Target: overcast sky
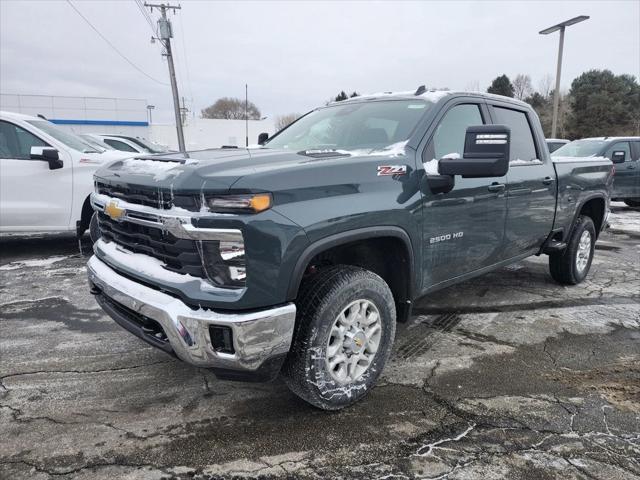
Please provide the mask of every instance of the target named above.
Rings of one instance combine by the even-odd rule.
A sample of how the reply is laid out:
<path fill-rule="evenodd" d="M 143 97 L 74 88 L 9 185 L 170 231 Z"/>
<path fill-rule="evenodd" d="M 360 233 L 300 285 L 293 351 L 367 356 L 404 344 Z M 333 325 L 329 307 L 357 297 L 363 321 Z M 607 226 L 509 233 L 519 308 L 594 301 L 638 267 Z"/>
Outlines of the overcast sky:
<path fill-rule="evenodd" d="M 249 97 L 267 116 L 308 111 L 342 90 L 364 92 L 410 90 L 422 85 L 455 89 L 485 89 L 496 75 L 504 73 L 513 78 L 517 73 L 530 73 L 535 87 L 545 75 L 555 75 L 558 33 L 542 36 L 537 31 L 577 15 L 589 15 L 592 19 L 567 29 L 561 87 L 568 88 L 572 79 L 584 71 L 595 68 L 640 76 L 640 1 L 490 1 L 354 2 L 217 2 L 181 0 L 182 10 L 173 16 L 174 46 L 180 93 L 196 113 L 222 96 L 244 97 L 244 84 L 249 83 Z M 157 106 L 153 120 L 171 121 L 172 115 L 167 66 L 160 53 L 160 47 L 150 43 L 151 30 L 133 0 L 107 1 L 72 0 L 76 6 L 118 49 L 147 74 L 168 85 L 161 85 L 144 76 L 119 56 L 84 22 L 66 1 L 0 0 L 0 92 L 5 93 L 142 98 Z"/>

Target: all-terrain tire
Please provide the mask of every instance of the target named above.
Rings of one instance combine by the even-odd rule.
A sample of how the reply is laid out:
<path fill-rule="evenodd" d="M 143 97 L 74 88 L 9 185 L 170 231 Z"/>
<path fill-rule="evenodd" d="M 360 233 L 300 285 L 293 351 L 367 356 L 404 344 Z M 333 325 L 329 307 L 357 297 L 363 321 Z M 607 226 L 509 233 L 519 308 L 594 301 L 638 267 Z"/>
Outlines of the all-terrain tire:
<path fill-rule="evenodd" d="M 97 213 L 95 212 L 94 212 L 91 218 L 89 226 L 89 235 L 92 242 L 93 243 L 97 242 L 97 241 L 101 236 L 101 235 L 98 223 Z"/>
<path fill-rule="evenodd" d="M 392 293 L 383 279 L 370 271 L 355 266 L 339 265 L 325 268 L 304 281 L 298 294 L 296 325 L 292 346 L 282 370 L 282 376 L 292 392 L 314 406 L 326 410 L 337 410 L 353 404 L 366 395 L 376 382 L 391 353 L 396 327 L 396 310 Z M 377 348 L 367 369 L 358 377 L 347 383 L 337 381 L 330 370 L 327 359 L 328 342 L 334 341 L 332 330 L 338 317 L 352 304 L 362 301 L 365 306 L 369 302 L 377 309 L 381 330 Z M 370 314 L 372 310 L 365 310 Z"/>
<path fill-rule="evenodd" d="M 627 199 L 623 201 L 628 206 L 634 208 L 640 208 L 640 200 L 635 200 Z"/>
<path fill-rule="evenodd" d="M 549 256 L 549 268 L 552 278 L 559 283 L 569 285 L 575 285 L 582 282 L 586 277 L 589 271 L 593 258 L 595 248 L 596 236 L 595 226 L 591 218 L 586 216 L 579 216 L 569 239 L 567 246 L 563 251 L 554 253 Z M 588 251 L 586 248 L 585 237 L 589 240 Z"/>

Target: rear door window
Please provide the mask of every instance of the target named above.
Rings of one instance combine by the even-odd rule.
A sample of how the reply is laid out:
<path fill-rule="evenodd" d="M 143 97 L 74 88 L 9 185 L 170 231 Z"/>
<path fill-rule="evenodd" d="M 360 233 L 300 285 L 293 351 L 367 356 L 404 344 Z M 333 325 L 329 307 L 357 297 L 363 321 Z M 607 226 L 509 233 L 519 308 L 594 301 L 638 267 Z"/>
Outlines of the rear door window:
<path fill-rule="evenodd" d="M 495 106 L 493 108 L 495 123 L 509 127 L 511 131 L 510 146 L 510 162 L 515 164 L 522 163 L 527 163 L 538 160 L 533 133 L 526 112 Z"/>

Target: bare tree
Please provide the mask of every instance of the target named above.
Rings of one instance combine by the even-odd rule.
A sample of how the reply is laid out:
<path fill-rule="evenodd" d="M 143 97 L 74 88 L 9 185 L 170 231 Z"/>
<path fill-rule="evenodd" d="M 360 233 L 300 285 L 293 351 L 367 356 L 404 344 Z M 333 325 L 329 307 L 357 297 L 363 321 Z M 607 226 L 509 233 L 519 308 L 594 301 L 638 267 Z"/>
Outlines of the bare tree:
<path fill-rule="evenodd" d="M 531 80 L 531 76 L 523 74 L 518 74 L 515 78 L 513 82 L 514 93 L 514 97 L 520 100 L 527 98 L 533 91 Z"/>
<path fill-rule="evenodd" d="M 538 84 L 538 92 L 546 99 L 548 99 L 551 92 L 552 87 L 554 80 L 550 74 L 546 74 L 545 76 L 541 78 Z"/>
<path fill-rule="evenodd" d="M 238 119 L 243 120 L 248 117 L 251 120 L 258 120 L 262 117 L 260 111 L 254 103 L 249 102 L 245 106 L 245 101 L 237 98 L 224 97 L 217 100 L 215 103 L 201 111 L 202 118 L 217 119 Z"/>
<path fill-rule="evenodd" d="M 287 114 L 281 115 L 275 117 L 275 126 L 277 132 L 285 128 L 298 119 L 301 115 L 298 113 L 291 113 Z"/>
<path fill-rule="evenodd" d="M 480 92 L 480 84 L 478 80 L 474 80 L 467 83 L 465 87 L 465 90 L 469 92 Z"/>

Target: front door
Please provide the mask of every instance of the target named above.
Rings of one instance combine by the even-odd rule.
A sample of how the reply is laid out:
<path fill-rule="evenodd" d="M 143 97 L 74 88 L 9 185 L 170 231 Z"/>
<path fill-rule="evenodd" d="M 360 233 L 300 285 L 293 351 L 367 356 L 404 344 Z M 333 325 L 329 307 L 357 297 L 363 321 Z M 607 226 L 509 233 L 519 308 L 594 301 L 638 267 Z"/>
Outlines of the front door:
<path fill-rule="evenodd" d="M 48 162 L 30 159 L 31 146 L 41 146 L 50 147 L 47 143 L 22 127 L 6 121 L 0 121 L 0 231 L 66 230 L 69 226 L 72 196 L 72 167 L 70 159 L 65 158 L 65 152 L 58 152 L 64 163 L 63 169 L 50 170 Z"/>
<path fill-rule="evenodd" d="M 454 189 L 447 193 L 432 194 L 426 182 L 422 182 L 423 204 L 423 283 L 425 289 L 437 284 L 493 264 L 499 261 L 503 242 L 507 206 L 504 190 L 507 176 L 488 178 L 464 178 L 456 176 Z M 463 156 L 466 128 L 489 123 L 486 107 L 483 103 L 468 102 L 450 105 L 440 117 L 437 126 L 422 155 L 423 163 L 449 155 Z"/>

